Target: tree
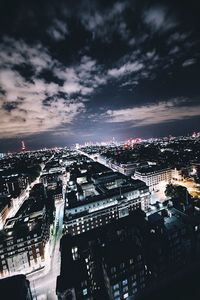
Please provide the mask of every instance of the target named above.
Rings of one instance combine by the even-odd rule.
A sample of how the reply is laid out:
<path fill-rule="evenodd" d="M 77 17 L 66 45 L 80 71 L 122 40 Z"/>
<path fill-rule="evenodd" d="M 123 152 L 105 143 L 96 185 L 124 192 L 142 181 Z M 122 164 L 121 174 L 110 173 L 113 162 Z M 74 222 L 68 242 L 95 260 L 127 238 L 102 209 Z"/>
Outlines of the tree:
<path fill-rule="evenodd" d="M 187 190 L 187 188 L 179 185 L 168 184 L 166 187 L 165 194 L 168 197 L 174 199 L 178 199 L 181 203 L 186 204 L 188 204 L 188 200 L 190 200 L 190 196 Z"/>

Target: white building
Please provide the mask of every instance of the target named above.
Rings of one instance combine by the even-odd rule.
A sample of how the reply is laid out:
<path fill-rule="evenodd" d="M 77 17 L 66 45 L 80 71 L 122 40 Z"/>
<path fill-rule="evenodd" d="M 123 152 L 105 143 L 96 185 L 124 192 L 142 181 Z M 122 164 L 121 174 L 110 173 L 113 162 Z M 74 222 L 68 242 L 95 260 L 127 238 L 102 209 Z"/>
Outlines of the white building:
<path fill-rule="evenodd" d="M 159 183 L 163 181 L 170 182 L 172 177 L 172 174 L 171 169 L 167 168 L 162 168 L 164 169 L 151 167 L 149 168 L 144 168 L 136 171 L 133 177 L 134 179 L 138 179 L 146 183 L 147 186 L 149 186 L 150 190 L 154 190 Z"/>

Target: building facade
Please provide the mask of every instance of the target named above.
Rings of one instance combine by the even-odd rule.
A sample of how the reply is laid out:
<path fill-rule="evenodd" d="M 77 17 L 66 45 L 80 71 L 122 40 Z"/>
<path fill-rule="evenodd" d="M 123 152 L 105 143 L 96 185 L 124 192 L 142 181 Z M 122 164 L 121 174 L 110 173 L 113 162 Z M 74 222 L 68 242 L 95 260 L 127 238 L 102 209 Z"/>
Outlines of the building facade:
<path fill-rule="evenodd" d="M 46 215 L 45 210 L 35 212 L 27 216 L 8 219 L 3 229 L 0 233 L 0 276 L 4 277 L 21 273 L 26 274 L 38 269 L 44 267 L 45 261 L 48 251 L 49 229 L 49 225 L 46 219 Z"/>
<path fill-rule="evenodd" d="M 172 174 L 171 169 L 167 168 L 153 168 L 149 167 L 151 168 L 143 168 L 136 171 L 133 177 L 134 179 L 138 179 L 146 183 L 147 186 L 152 190 L 156 189 L 156 187 L 159 183 L 163 181 L 170 182 L 172 177 Z"/>
<path fill-rule="evenodd" d="M 130 185 L 125 186 L 121 186 L 117 188 L 109 189 L 100 194 L 77 201 L 77 192 L 72 192 L 66 194 L 65 210 L 64 225 L 64 231 L 73 235 L 79 234 L 101 226 L 105 225 L 109 223 L 115 219 L 119 219 L 128 215 L 136 209 L 141 209 L 145 211 L 147 210 L 149 205 L 150 199 L 150 195 L 148 187 L 140 181 L 134 181 L 132 180 Z"/>

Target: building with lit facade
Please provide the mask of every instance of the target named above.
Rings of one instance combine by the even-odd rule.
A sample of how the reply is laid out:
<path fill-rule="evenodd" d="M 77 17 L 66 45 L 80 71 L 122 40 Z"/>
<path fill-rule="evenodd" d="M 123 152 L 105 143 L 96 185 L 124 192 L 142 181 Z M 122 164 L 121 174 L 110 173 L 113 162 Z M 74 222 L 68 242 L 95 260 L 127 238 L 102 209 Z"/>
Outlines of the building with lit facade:
<path fill-rule="evenodd" d="M 110 223 L 86 232 L 76 235 L 67 234 L 63 236 L 60 247 L 61 251 L 61 266 L 60 275 L 57 280 L 57 291 L 58 299 L 78 299 L 125 299 L 129 296 L 134 295 L 144 288 L 147 282 L 147 274 L 148 270 L 146 265 L 140 238 L 141 238 L 141 233 L 139 229 L 136 235 L 135 226 L 139 219 L 144 220 L 144 214 L 139 210 L 132 213 L 128 216 L 121 219 L 115 219 Z"/>
<path fill-rule="evenodd" d="M 0 231 L 0 276 L 5 277 L 7 276 L 21 273 L 26 274 L 31 272 L 34 270 L 44 267 L 46 255 L 48 250 L 49 229 L 49 225 L 46 219 L 46 215 L 45 210 L 34 212 L 28 216 L 12 218 L 8 219 L 2 231 Z"/>
<path fill-rule="evenodd" d="M 0 196 L 0 231 L 3 227 L 3 226 L 5 223 L 10 211 L 11 211 L 13 204 L 13 199 L 12 201 L 11 196 Z"/>
<path fill-rule="evenodd" d="M 68 234 L 64 235 L 61 241 L 61 268 L 60 275 L 57 280 L 57 294 L 59 300 L 73 299 L 108 299 L 112 300 L 131 299 L 143 299 L 143 296 L 157 290 L 161 287 L 169 284 L 172 280 L 176 281 L 179 276 L 189 269 L 200 265 L 200 223 L 199 212 L 194 212 L 191 214 L 184 213 L 172 207 L 164 207 L 153 210 L 151 213 L 146 214 L 140 210 L 136 210 L 124 218 L 114 219 L 109 223 L 97 228 L 76 235 Z"/>
<path fill-rule="evenodd" d="M 91 176 L 91 181 L 83 184 L 78 184 L 71 180 L 68 185 L 68 190 L 66 194 L 65 205 L 64 228 L 65 232 L 74 235 L 102 226 L 109 223 L 114 219 L 119 219 L 128 215 L 133 211 L 140 208 L 145 211 L 148 209 L 150 198 L 149 190 L 145 183 L 138 180 L 129 179 L 121 174 L 113 172 L 108 172 L 104 174 L 96 174 Z"/>
<path fill-rule="evenodd" d="M 110 167 L 115 170 L 127 176 L 128 176 L 132 175 L 135 171 L 137 167 L 137 164 L 135 163 L 126 163 L 122 164 L 110 163 Z"/>
<path fill-rule="evenodd" d="M 170 168 L 165 168 L 157 167 L 152 167 L 137 169 L 139 170 L 135 171 L 134 176 L 131 176 L 135 179 L 138 179 L 146 183 L 146 184 L 150 189 L 151 190 L 155 189 L 158 184 L 163 181 L 170 182 L 172 177 L 172 173 Z"/>
<path fill-rule="evenodd" d="M 44 186 L 41 184 L 36 184 L 32 190 L 30 196 L 21 206 L 16 213 L 14 217 L 7 219 L 0 233 L 0 276 L 3 277 L 20 273 L 28 274 L 33 271 L 44 267 L 48 253 L 48 243 L 50 231 L 50 221 L 48 204 L 46 200 Z"/>
<path fill-rule="evenodd" d="M 177 181 L 182 181 L 183 180 L 182 171 L 183 170 L 175 168 L 171 170 L 172 173 L 171 178 L 172 180 Z"/>

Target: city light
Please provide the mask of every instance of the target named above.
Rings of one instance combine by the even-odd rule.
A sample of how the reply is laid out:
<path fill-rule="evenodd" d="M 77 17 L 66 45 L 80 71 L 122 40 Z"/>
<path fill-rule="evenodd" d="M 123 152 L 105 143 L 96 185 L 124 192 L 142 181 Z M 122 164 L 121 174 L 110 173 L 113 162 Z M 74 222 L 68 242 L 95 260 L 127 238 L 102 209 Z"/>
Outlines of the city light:
<path fill-rule="evenodd" d="M 56 1 L 5 1 L 0 7 L 0 27 L 1 31 L 0 48 L 0 300 L 195 300 L 200 298 L 199 272 L 200 266 L 200 91 L 199 83 L 200 73 L 200 16 L 199 1 L 102 0 Z"/>

